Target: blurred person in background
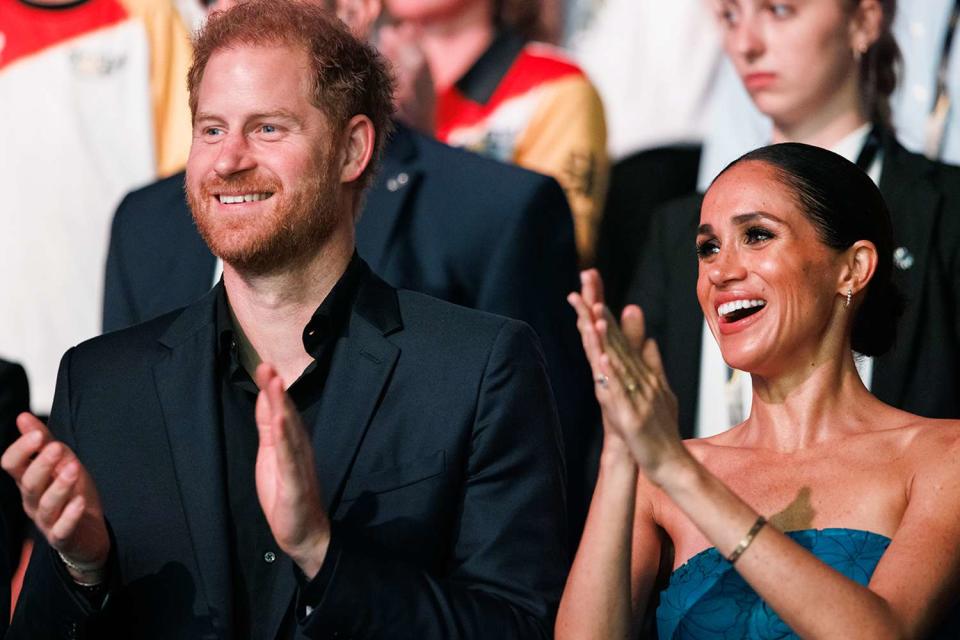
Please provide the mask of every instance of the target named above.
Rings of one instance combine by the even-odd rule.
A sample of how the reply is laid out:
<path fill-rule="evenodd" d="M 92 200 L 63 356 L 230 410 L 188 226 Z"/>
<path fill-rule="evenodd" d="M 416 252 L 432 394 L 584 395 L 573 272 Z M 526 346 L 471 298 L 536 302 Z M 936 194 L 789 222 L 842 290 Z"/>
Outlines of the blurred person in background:
<path fill-rule="evenodd" d="M 532 41 L 509 22 L 509 17 L 526 15 L 540 4 L 491 0 L 384 0 L 387 21 L 392 28 L 381 31 L 380 49 L 395 63 L 399 77 L 398 101 L 401 118 L 422 131 L 432 132 L 442 141 L 555 177 L 565 190 L 573 212 L 580 263 L 592 263 L 608 175 L 605 122 L 601 100 L 582 70 L 556 48 Z"/>
<path fill-rule="evenodd" d="M 878 358 L 859 358 L 857 363 L 866 386 L 884 402 L 926 417 L 960 417 L 960 170 L 906 151 L 893 135 L 889 98 L 896 84 L 897 44 L 890 27 L 896 11 L 895 0 L 814 0 L 771 4 L 760 0 L 723 0 L 717 4 L 724 27 L 724 47 L 754 104 L 773 121 L 772 141 L 799 141 L 829 149 L 856 163 L 877 182 L 891 212 L 894 229 L 894 281 L 906 297 L 906 309 L 895 346 Z M 696 263 L 692 251 L 701 199 L 700 195 L 668 204 L 655 214 L 628 299 L 645 309 L 649 332 L 660 342 L 668 378 L 679 400 L 679 423 L 683 437 L 713 435 L 741 422 L 749 414 L 751 398 L 750 377 L 727 366 L 699 311 L 692 287 L 696 279 Z"/>
<path fill-rule="evenodd" d="M 959 0 L 924 0 L 899 3 L 893 25 L 893 31 L 901 51 L 902 63 L 898 71 L 899 83 L 891 98 L 893 128 L 899 141 L 909 150 L 949 164 L 960 164 L 960 112 L 957 102 L 960 97 L 960 48 L 957 44 L 956 34 L 960 5 Z M 703 190 L 725 165 L 741 154 L 770 140 L 772 123 L 752 102 L 731 64 L 725 60 L 717 79 L 717 88 L 711 100 L 708 131 L 704 146 L 698 182 Z"/>
<path fill-rule="evenodd" d="M 111 215 L 122 195 L 134 187 L 183 169 L 190 142 L 190 122 L 184 78 L 191 54 L 187 31 L 169 0 L 0 0 L 0 121 L 8 124 L 0 149 L 0 186 L 6 198 L 0 214 L 0 300 L 7 311 L 0 315 L 0 352 L 22 363 L 30 379 L 35 411 L 49 413 L 59 358 L 68 347 L 97 334 L 102 292 L 102 277 Z"/>
<path fill-rule="evenodd" d="M 639 256 L 636 239 L 645 237 L 652 213 L 661 204 L 695 190 L 702 141 L 706 132 L 706 109 L 722 52 L 715 16 L 704 9 L 706 0 L 583 0 L 570 6 L 590 15 L 568 41 L 572 54 L 592 80 L 602 99 L 606 118 L 608 147 L 612 162 L 609 186 L 597 241 L 596 265 L 604 277 L 606 299 L 614 308 L 621 307 Z"/>

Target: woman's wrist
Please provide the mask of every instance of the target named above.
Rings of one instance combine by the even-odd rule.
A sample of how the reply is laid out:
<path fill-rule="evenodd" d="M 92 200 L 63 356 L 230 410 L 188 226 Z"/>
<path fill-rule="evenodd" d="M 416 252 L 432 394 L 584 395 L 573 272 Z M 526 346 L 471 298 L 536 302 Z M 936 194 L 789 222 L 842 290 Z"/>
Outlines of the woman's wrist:
<path fill-rule="evenodd" d="M 626 444 L 617 436 L 607 433 L 604 437 L 600 458 L 600 467 L 612 471 L 622 469 L 636 474 L 638 470 L 638 466 L 634 458 Z"/>
<path fill-rule="evenodd" d="M 649 480 L 670 494 L 674 491 L 685 491 L 694 490 L 701 478 L 700 472 L 702 468 L 698 461 L 693 457 L 682 443 L 678 443 L 677 451 L 660 459 L 654 468 L 643 469 Z"/>

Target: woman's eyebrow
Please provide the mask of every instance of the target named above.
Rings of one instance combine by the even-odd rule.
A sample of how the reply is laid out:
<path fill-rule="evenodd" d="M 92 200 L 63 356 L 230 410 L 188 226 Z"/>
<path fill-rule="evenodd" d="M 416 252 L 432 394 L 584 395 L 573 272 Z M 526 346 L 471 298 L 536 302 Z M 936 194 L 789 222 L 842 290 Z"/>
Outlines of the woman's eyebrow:
<path fill-rule="evenodd" d="M 779 224 L 783 224 L 783 220 L 776 215 L 763 211 L 755 211 L 734 215 L 732 220 L 735 225 L 741 226 L 758 220 L 765 219 Z"/>

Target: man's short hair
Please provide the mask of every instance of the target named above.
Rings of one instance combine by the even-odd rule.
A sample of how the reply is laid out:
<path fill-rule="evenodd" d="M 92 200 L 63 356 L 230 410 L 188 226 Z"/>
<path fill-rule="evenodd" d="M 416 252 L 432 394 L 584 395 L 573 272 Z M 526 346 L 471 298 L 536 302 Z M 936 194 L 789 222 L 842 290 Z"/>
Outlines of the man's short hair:
<path fill-rule="evenodd" d="M 292 0 L 251 0 L 237 4 L 229 10 L 212 13 L 204 26 L 194 37 L 194 59 L 188 75 L 189 102 L 192 116 L 196 116 L 199 88 L 209 57 L 218 50 L 239 46 L 288 46 L 305 50 L 309 56 L 313 77 L 311 102 L 327 116 L 336 130 L 342 129 L 354 115 L 366 115 L 373 123 L 376 135 L 373 158 L 358 181 L 360 187 L 365 187 L 370 181 L 392 125 L 393 103 L 393 79 L 384 60 L 372 46 L 358 40 L 338 18 L 321 4 Z"/>

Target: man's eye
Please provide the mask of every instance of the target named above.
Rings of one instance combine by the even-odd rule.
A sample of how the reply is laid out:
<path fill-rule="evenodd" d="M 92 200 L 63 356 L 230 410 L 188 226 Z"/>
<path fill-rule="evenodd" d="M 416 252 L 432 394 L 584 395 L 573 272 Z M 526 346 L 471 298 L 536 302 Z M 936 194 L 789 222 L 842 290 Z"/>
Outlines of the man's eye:
<path fill-rule="evenodd" d="M 704 259 L 709 257 L 719 251 L 719 244 L 714 240 L 705 240 L 696 244 L 696 252 L 699 259 Z"/>
<path fill-rule="evenodd" d="M 776 237 L 773 233 L 761 227 L 752 227 L 746 230 L 745 235 L 747 244 L 754 244 L 766 241 Z"/>
<path fill-rule="evenodd" d="M 261 132 L 269 134 L 276 133 L 278 130 L 276 126 L 268 124 L 265 124 L 260 127 Z"/>
<path fill-rule="evenodd" d="M 217 127 L 208 127 L 203 130 L 204 135 L 212 137 L 222 135 L 223 131 Z"/>

